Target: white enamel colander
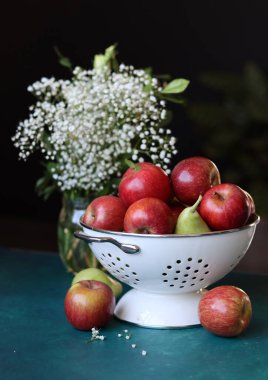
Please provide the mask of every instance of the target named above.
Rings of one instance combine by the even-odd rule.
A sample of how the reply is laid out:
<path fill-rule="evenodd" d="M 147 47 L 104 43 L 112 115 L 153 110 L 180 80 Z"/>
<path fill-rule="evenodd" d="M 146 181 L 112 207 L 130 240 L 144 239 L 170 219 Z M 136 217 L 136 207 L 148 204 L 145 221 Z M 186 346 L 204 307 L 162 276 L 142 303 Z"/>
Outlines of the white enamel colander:
<path fill-rule="evenodd" d="M 225 276 L 236 266 L 246 253 L 251 243 L 260 218 L 257 215 L 252 223 L 237 229 L 194 235 L 181 236 L 173 234 L 163 235 L 136 234 L 95 229 L 87 226 L 80 220 L 83 231 L 74 232 L 76 237 L 88 242 L 94 254 L 105 269 L 122 282 L 133 288 L 120 298 L 115 309 L 115 316 L 122 320 L 145 327 L 158 328 L 175 328 L 186 327 L 200 324 L 198 316 L 198 304 L 201 297 L 207 287 Z"/>

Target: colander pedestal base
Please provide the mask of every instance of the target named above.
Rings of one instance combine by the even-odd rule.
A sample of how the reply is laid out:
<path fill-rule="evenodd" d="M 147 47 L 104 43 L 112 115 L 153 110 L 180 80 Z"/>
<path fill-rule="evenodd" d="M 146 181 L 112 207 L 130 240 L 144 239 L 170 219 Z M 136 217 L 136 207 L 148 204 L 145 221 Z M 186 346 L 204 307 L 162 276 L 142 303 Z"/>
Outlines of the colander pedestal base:
<path fill-rule="evenodd" d="M 200 324 L 198 313 L 198 305 L 202 296 L 206 290 L 201 290 L 197 292 L 174 294 L 158 294 L 145 292 L 135 289 L 129 291 L 119 300 L 115 309 L 114 315 L 121 320 L 135 324 L 143 327 L 152 328 L 181 328 L 188 327 Z"/>

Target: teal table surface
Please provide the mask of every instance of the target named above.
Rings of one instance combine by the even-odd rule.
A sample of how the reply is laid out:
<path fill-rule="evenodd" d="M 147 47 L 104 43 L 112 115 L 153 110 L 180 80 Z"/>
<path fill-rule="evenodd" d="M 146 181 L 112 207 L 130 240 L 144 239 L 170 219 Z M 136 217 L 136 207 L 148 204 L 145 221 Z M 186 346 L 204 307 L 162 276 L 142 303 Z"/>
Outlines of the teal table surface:
<path fill-rule="evenodd" d="M 239 286 L 249 294 L 253 307 L 253 318 L 247 332 L 236 338 L 223 338 L 212 335 L 200 327 L 172 330 L 147 329 L 135 326 L 113 319 L 109 325 L 100 332 L 107 338 L 103 341 L 87 342 L 92 334 L 74 329 L 67 321 L 64 313 L 63 302 L 72 278 L 65 270 L 58 256 L 48 253 L 16 251 L 0 247 L 0 378 L 5 380 L 82 379 L 96 380 L 109 379 L 125 379 L 129 380 L 148 379 L 191 379 L 264 380 L 268 379 L 268 276 L 232 273 L 213 286 L 224 284 Z M 127 329 L 131 339 L 125 339 Z M 144 349 L 148 354 L 142 355 Z M 131 344 L 137 344 L 134 349 Z"/>

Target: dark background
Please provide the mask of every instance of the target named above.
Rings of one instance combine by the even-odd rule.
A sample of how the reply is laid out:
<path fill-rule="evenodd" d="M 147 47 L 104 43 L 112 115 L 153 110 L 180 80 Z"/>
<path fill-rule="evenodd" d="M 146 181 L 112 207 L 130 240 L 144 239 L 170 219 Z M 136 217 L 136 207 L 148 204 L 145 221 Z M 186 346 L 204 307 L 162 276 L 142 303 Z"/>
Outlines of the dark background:
<path fill-rule="evenodd" d="M 191 85 L 187 91 L 187 96 L 198 98 L 205 96 L 198 86 L 196 79 L 201 70 L 216 69 L 225 69 L 239 72 L 246 61 L 253 61 L 266 71 L 268 67 L 267 38 L 268 34 L 268 3 L 264 1 L 191 1 L 187 0 L 173 1 L 88 1 L 84 0 L 24 1 L 9 1 L 1 10 L 0 32 L 1 36 L 1 136 L 0 157 L 1 161 L 0 212 L 2 220 L 14 218 L 56 222 L 61 203 L 60 194 L 55 194 L 46 202 L 37 197 L 34 189 L 36 180 L 43 174 L 39 155 L 32 155 L 27 162 L 18 161 L 17 152 L 11 143 L 18 121 L 28 117 L 28 107 L 34 101 L 26 90 L 28 85 L 44 76 L 67 77 L 69 72 L 59 65 L 53 46 L 57 45 L 61 51 L 75 63 L 86 67 L 91 65 L 94 54 L 99 53 L 114 42 L 118 42 L 119 60 L 137 67 L 153 66 L 155 73 L 169 73 L 175 77 L 184 77 L 191 80 Z M 173 106 L 174 116 L 172 127 L 173 133 L 178 136 L 179 159 L 202 152 L 202 142 L 181 108 Z"/>

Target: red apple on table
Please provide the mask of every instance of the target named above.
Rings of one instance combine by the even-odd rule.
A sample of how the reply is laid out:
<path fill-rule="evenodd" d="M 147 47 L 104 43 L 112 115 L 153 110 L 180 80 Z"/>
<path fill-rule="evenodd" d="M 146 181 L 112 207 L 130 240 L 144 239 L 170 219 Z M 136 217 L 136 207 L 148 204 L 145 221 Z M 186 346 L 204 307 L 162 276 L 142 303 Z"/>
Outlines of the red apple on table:
<path fill-rule="evenodd" d="M 203 157 L 197 156 L 187 158 L 177 163 L 177 164 L 172 171 L 171 176 L 171 181 L 174 192 L 178 200 L 187 205 L 193 205 L 196 201 L 198 199 L 199 195 L 203 195 L 208 189 L 215 185 L 220 183 L 220 175 L 219 171 L 217 167 L 210 159 Z"/>
<path fill-rule="evenodd" d="M 212 230 L 224 230 L 236 228 L 243 226 L 247 221 L 250 214 L 250 207 L 247 195 L 239 186 L 229 183 L 223 183 L 215 186 L 209 189 L 204 195 L 200 204 L 199 211 L 200 215 Z"/>
<path fill-rule="evenodd" d="M 247 329 L 251 319 L 252 313 L 252 306 L 248 295 L 241 289 L 234 286 L 227 285 L 223 285 L 208 291 L 202 298 L 199 303 L 199 317 L 201 325 L 209 331 L 217 335 L 227 337 L 237 336 Z"/>
<path fill-rule="evenodd" d="M 84 280 L 74 284 L 67 292 L 64 303 L 64 307 L 67 319 L 74 327 L 80 330 L 89 330 L 94 327 L 99 328 L 105 326 L 110 320 L 113 314 L 115 306 L 115 298 L 110 287 L 102 282 L 91 280 Z"/>
<path fill-rule="evenodd" d="M 123 231 L 123 223 L 126 210 L 126 207 L 120 198 L 115 196 L 110 195 L 106 195 L 94 199 L 88 206 L 83 216 L 82 220 L 86 225 L 97 228 L 106 230 L 115 231 Z"/>
<path fill-rule="evenodd" d="M 169 178 L 165 172 L 159 167 L 150 163 L 145 162 L 136 164 L 134 168 L 129 168 L 124 174 L 120 182 L 118 190 L 119 190 L 119 196 L 127 207 L 138 200 L 143 198 L 152 197 L 160 199 L 165 202 L 168 201 L 171 195 L 171 187 Z"/>
<path fill-rule="evenodd" d="M 172 216 L 171 211 L 168 205 L 160 199 L 150 197 L 141 199 L 133 203 L 128 209 L 125 216 L 124 223 L 124 231 L 132 233 L 149 234 L 168 234 L 172 233 Z"/>

